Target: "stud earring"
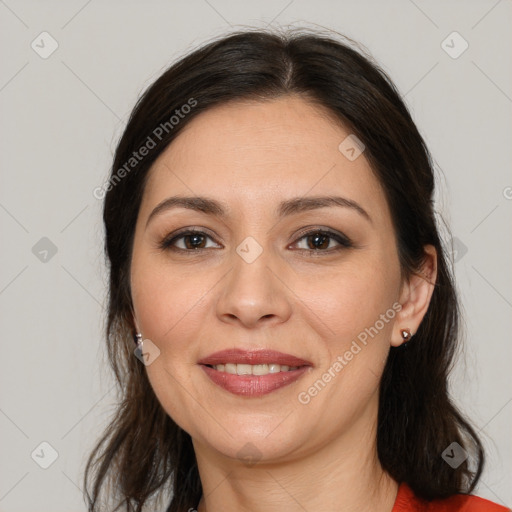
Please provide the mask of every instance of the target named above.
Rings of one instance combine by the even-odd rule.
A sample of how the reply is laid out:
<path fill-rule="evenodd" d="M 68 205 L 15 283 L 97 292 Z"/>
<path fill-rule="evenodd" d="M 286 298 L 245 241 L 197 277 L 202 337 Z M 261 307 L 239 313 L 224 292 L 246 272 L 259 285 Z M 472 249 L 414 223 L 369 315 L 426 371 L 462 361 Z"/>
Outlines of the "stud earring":
<path fill-rule="evenodd" d="M 404 342 L 408 342 L 412 336 L 411 331 L 407 328 L 401 330 L 401 335 Z"/>
<path fill-rule="evenodd" d="M 401 343 L 401 348 L 404 349 L 406 349 L 412 336 L 413 336 L 410 330 L 411 329 L 406 328 L 405 329 L 401 329 L 401 334 L 403 341 L 402 345 Z"/>
<path fill-rule="evenodd" d="M 143 357 L 143 343 L 142 334 L 137 332 L 134 336 L 134 340 L 137 346 L 134 350 L 134 353 L 137 358 L 143 362 L 144 362 Z"/>

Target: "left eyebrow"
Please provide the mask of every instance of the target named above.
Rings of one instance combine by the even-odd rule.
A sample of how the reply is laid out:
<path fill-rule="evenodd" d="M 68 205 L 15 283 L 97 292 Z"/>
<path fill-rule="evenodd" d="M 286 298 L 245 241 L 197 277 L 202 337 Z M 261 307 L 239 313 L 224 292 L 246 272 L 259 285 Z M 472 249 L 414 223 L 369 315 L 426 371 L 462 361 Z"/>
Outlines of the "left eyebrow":
<path fill-rule="evenodd" d="M 297 213 L 321 208 L 334 206 L 339 207 L 349 208 L 355 211 L 361 215 L 372 224 L 372 219 L 365 209 L 353 200 L 339 196 L 316 196 L 310 197 L 306 196 L 289 199 L 280 203 L 278 210 L 278 215 L 280 218 Z"/>
<path fill-rule="evenodd" d="M 280 218 L 307 211 L 328 207 L 338 207 L 349 208 L 357 212 L 371 223 L 373 222 L 370 216 L 365 209 L 353 200 L 339 196 L 312 196 L 308 197 L 298 197 L 289 199 L 280 203 L 277 212 L 278 217 Z M 155 207 L 149 216 L 146 225 L 157 215 L 174 208 L 184 208 L 215 216 L 223 219 L 227 217 L 229 209 L 225 204 L 214 199 L 202 196 L 173 196 L 164 200 Z"/>

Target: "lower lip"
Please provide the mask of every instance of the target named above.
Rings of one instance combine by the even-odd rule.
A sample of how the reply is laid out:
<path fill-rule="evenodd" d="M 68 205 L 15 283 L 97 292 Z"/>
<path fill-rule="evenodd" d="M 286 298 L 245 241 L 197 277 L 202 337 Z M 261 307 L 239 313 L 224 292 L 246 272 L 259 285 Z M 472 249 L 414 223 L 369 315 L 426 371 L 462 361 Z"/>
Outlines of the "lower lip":
<path fill-rule="evenodd" d="M 262 396 L 284 387 L 296 381 L 310 368 L 306 366 L 294 370 L 276 373 L 270 373 L 266 375 L 259 376 L 253 375 L 243 375 L 231 374 L 219 371 L 206 365 L 201 365 L 204 371 L 213 382 L 231 393 L 238 395 L 252 397 Z"/>

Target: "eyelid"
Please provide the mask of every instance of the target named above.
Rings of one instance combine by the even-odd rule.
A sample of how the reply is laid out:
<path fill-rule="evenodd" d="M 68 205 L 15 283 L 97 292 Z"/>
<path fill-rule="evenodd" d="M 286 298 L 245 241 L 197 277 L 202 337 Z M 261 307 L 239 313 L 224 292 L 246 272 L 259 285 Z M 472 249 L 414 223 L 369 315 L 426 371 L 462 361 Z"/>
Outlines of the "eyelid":
<path fill-rule="evenodd" d="M 211 239 L 218 244 L 214 237 L 207 228 L 194 226 L 189 226 L 180 229 L 167 235 L 158 243 L 158 247 L 163 250 L 174 250 L 184 252 L 199 252 L 205 249 L 188 250 L 177 248 L 172 245 L 175 241 L 188 235 L 198 234 L 205 235 Z"/>
<path fill-rule="evenodd" d="M 294 235 L 294 241 L 288 244 L 287 248 L 298 243 L 303 239 L 314 234 L 320 233 L 330 238 L 338 243 L 337 247 L 325 250 L 319 249 L 299 249 L 297 250 L 320 255 L 323 254 L 331 254 L 341 249 L 347 249 L 355 246 L 349 237 L 341 232 L 327 227 L 317 226 L 316 225 L 303 227 L 299 232 Z M 197 254 L 211 248 L 185 249 L 178 248 L 173 245 L 176 241 L 189 235 L 198 234 L 205 235 L 218 244 L 214 236 L 210 234 L 209 229 L 195 226 L 188 226 L 180 229 L 166 236 L 158 245 L 161 250 L 169 250 L 186 254 L 186 253 Z"/>
<path fill-rule="evenodd" d="M 310 235 L 314 233 L 322 233 L 329 236 L 334 239 L 338 238 L 342 240 L 346 245 L 351 245 L 352 243 L 351 239 L 343 233 L 328 227 L 324 227 L 315 225 L 302 228 L 299 232 L 294 235 L 294 237 L 297 241 L 303 238 L 307 235 Z"/>

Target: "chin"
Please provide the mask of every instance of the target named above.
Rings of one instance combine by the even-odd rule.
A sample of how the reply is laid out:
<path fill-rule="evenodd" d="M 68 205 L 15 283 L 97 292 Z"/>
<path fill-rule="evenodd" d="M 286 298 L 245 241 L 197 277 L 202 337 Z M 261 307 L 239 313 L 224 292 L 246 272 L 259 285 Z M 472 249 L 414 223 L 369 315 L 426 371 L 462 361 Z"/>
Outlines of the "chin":
<path fill-rule="evenodd" d="M 303 447 L 307 437 L 304 427 L 300 428 L 290 428 L 291 424 L 277 426 L 283 419 L 277 417 L 275 422 L 269 422 L 268 417 L 256 417 L 252 415 L 245 415 L 238 422 L 230 422 L 229 434 L 222 429 L 222 436 L 212 436 L 212 429 L 202 433 L 204 425 L 198 428 L 197 437 L 201 440 L 201 444 L 205 444 L 224 457 L 238 460 L 248 465 L 266 462 L 270 463 L 288 459 Z M 219 433 L 219 428 L 214 430 Z"/>

